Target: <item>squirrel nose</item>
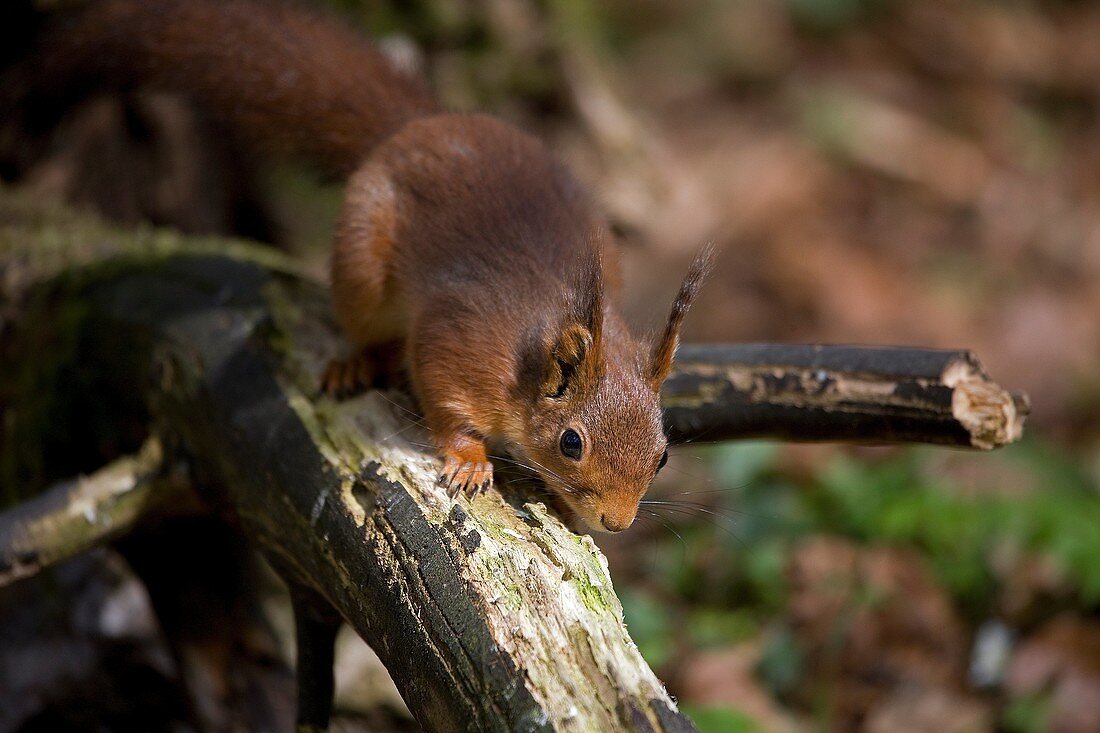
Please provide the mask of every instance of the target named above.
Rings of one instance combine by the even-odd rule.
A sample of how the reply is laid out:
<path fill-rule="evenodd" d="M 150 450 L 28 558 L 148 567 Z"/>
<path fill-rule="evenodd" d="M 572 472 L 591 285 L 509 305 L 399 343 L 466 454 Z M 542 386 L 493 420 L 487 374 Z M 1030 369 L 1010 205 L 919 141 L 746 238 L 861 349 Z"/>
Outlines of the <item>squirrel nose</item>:
<path fill-rule="evenodd" d="M 629 527 L 632 522 L 632 517 L 624 520 L 620 518 L 608 518 L 605 513 L 600 515 L 601 523 L 606 530 L 615 533 L 620 532 Z"/>

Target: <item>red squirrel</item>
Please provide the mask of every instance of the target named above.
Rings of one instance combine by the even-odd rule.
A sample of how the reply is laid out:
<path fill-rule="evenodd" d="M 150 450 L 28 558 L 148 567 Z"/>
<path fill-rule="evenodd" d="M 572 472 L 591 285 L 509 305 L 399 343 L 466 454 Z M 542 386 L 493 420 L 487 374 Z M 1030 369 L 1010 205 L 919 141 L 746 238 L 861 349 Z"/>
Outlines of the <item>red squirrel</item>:
<path fill-rule="evenodd" d="M 615 308 L 619 277 L 617 256 L 603 220 L 585 190 L 538 139 L 492 116 L 445 112 L 418 79 L 401 71 L 356 34 L 328 19 L 289 5 L 231 0 L 101 0 L 56 29 L 34 74 L 60 85 L 95 85 L 107 77 L 123 84 L 144 84 L 185 93 L 251 146 L 304 156 L 329 174 L 348 178 L 330 260 L 333 312 L 352 347 L 351 359 L 332 362 L 322 378 L 324 390 L 340 397 L 371 385 L 380 356 L 400 354 L 410 384 L 444 464 L 438 481 L 453 496 L 487 489 L 494 479 L 490 450 L 504 449 L 533 470 L 590 529 L 617 532 L 630 526 L 649 484 L 667 458 L 659 391 L 671 368 L 683 319 L 711 262 L 710 249 L 697 255 L 680 287 L 665 328 L 653 344 L 633 337 Z"/>

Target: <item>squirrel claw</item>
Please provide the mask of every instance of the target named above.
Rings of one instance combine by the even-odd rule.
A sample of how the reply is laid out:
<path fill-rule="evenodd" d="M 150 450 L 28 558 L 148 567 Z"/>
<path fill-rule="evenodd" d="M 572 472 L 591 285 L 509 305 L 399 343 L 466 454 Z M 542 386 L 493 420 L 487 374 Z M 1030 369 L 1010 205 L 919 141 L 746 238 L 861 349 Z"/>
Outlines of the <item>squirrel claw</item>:
<path fill-rule="evenodd" d="M 491 478 L 478 481 L 472 479 L 465 489 L 464 492 L 468 499 L 473 500 L 478 494 L 486 492 L 491 484 Z"/>
<path fill-rule="evenodd" d="M 462 461 L 456 458 L 448 457 L 445 462 L 443 470 L 438 478 L 437 483 L 445 488 L 449 497 L 453 499 L 461 493 L 472 499 L 492 486 L 493 476 L 492 464 L 487 461 Z"/>

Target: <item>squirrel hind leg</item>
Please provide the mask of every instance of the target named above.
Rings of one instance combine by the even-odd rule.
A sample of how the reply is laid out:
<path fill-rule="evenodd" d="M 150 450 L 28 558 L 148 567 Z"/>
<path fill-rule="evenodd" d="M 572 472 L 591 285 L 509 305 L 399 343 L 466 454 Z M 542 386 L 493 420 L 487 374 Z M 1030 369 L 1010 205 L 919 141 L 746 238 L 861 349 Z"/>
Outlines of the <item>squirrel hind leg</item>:
<path fill-rule="evenodd" d="M 349 359 L 332 360 L 322 378 L 322 390 L 335 398 L 350 396 L 371 387 L 399 386 L 402 349 L 401 342 L 406 332 L 406 315 L 388 275 L 392 268 L 396 207 L 392 183 L 384 167 L 367 163 L 350 178 L 346 192 L 344 206 L 334 241 L 330 264 L 331 291 L 333 312 L 348 340 L 361 351 Z"/>
<path fill-rule="evenodd" d="M 330 277 L 333 312 L 347 338 L 356 346 L 367 346 L 401 338 L 406 332 L 405 313 L 389 274 L 393 268 L 397 203 L 387 172 L 380 166 L 369 163 L 355 173 L 348 182 L 343 209 L 334 239 L 330 263 Z"/>

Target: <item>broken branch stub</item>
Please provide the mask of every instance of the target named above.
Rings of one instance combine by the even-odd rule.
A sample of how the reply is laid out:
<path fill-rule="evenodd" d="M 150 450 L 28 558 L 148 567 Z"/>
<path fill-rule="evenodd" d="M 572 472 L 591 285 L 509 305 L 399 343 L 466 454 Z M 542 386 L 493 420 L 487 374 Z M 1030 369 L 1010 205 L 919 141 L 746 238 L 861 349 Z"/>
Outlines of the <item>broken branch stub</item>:
<path fill-rule="evenodd" d="M 981 449 L 997 448 L 1020 438 L 1028 408 L 1026 396 L 1011 393 L 992 381 L 971 352 L 899 347 L 869 347 L 830 345 L 743 344 L 739 345 L 686 345 L 678 352 L 676 370 L 663 389 L 666 424 L 673 440 L 688 442 L 764 437 L 795 441 L 829 441 L 867 443 L 929 443 Z"/>

